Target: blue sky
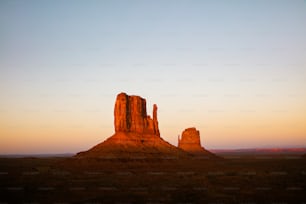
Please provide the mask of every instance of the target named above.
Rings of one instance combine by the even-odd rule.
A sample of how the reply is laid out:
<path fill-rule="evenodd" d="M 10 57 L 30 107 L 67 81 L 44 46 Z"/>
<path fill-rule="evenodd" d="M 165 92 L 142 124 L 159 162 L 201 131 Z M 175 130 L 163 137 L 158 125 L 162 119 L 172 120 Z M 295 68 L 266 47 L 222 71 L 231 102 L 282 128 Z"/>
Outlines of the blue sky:
<path fill-rule="evenodd" d="M 306 1 L 299 0 L 240 1 L 236 0 L 226 1 L 131 1 L 5 1 L 1 0 L 0 5 L 0 82 L 1 98 L 0 105 L 2 129 L 4 152 L 16 152 L 42 151 L 32 147 L 41 131 L 57 130 L 45 145 L 42 137 L 40 142 L 47 152 L 79 151 L 105 139 L 113 133 L 113 106 L 116 95 L 121 91 L 142 96 L 147 98 L 149 113 L 154 102 L 159 105 L 159 118 L 162 137 L 176 145 L 176 136 L 189 126 L 196 126 L 201 132 L 202 144 L 208 148 L 230 148 L 262 146 L 294 146 L 306 144 L 306 96 L 305 92 L 306 70 Z M 76 132 L 78 136 L 72 145 L 57 146 L 63 138 L 71 139 Z M 24 142 L 14 149 L 14 142 L 20 139 Z M 70 135 L 67 127 L 78 127 Z M 36 127 L 48 127 L 48 130 Z"/>

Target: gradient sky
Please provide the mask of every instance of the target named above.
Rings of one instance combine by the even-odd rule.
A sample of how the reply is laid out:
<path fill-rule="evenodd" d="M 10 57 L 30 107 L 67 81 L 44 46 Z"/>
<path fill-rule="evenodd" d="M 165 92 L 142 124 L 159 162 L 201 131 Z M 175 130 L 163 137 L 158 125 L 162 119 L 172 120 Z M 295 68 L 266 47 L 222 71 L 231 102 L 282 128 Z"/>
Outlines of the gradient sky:
<path fill-rule="evenodd" d="M 260 0 L 256 1 L 234 0 L 182 0 L 128 0 L 72 1 L 46 0 L 28 1 L 0 0 L 0 154 L 15 153 L 58 153 L 83 151 L 104 140 L 114 133 L 113 122 L 113 110 L 116 95 L 121 92 L 141 96 L 147 99 L 147 111 L 151 114 L 153 102 L 159 106 L 158 114 L 161 136 L 172 144 L 177 145 L 177 136 L 186 128 L 194 126 L 200 130 L 202 145 L 208 149 L 224 148 L 281 147 L 306 146 L 306 0 Z"/>

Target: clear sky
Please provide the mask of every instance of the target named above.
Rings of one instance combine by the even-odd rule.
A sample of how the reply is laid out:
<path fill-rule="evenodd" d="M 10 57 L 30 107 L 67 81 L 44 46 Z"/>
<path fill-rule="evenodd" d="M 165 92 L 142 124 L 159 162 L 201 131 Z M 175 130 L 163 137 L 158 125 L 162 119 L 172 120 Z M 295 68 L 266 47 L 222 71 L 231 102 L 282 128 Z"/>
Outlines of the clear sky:
<path fill-rule="evenodd" d="M 85 150 L 114 134 L 113 121 L 113 110 L 116 95 L 121 92 L 141 96 L 147 99 L 148 112 L 151 114 L 153 102 L 159 106 L 158 114 L 161 136 L 172 144 L 177 145 L 177 136 L 186 128 L 194 126 L 200 130 L 202 145 L 208 149 L 227 148 L 306 146 L 306 0 L 257 0 L 253 1 L 239 0 L 118 0 L 76 1 L 44 0 L 29 1 L 0 0 L 0 154 L 13 153 L 51 153 L 74 152 Z"/>

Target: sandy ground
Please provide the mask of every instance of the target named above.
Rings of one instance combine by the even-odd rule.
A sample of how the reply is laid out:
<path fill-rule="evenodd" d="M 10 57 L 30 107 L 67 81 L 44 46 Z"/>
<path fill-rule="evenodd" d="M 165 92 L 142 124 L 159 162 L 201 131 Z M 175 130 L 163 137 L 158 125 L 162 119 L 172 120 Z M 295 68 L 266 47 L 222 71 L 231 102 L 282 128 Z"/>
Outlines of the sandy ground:
<path fill-rule="evenodd" d="M 195 159 L 177 159 L 173 158 L 153 159 L 138 158 L 132 159 L 108 159 L 98 158 L 94 159 L 58 158 L 0 158 L 0 203 L 7 203 L 119 203 L 252 203 L 306 203 L 306 159 L 298 156 L 279 156 L 241 157 L 237 156 L 219 160 Z"/>

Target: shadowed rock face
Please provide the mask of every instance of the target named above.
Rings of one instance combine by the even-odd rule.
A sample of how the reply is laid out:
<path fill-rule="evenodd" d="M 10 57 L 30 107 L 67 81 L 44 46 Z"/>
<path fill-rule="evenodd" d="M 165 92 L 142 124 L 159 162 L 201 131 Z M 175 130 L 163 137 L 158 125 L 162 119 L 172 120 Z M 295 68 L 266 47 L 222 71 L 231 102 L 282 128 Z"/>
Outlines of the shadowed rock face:
<path fill-rule="evenodd" d="M 115 132 L 132 132 L 142 134 L 150 134 L 160 136 L 158 127 L 157 114 L 157 107 L 154 103 L 153 110 L 153 119 L 147 114 L 146 105 L 146 100 L 138 96 L 130 96 L 124 93 L 117 94 L 115 105 L 114 113 L 115 119 L 114 117 Z"/>

